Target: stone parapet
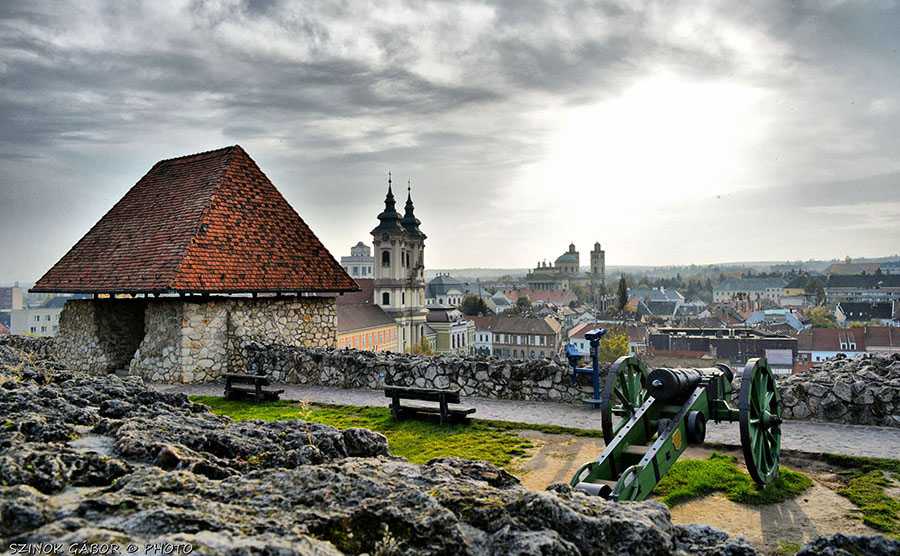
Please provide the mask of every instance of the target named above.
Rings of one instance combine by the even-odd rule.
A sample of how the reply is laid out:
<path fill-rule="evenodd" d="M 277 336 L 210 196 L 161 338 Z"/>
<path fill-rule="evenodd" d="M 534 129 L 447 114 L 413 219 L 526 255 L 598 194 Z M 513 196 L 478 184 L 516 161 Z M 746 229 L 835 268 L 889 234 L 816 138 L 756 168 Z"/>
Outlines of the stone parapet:
<path fill-rule="evenodd" d="M 784 405 L 784 416 L 788 419 L 807 419 L 863 425 L 876 425 L 900 427 L 900 353 L 889 356 L 874 355 L 851 359 L 837 359 L 825 362 L 807 372 L 793 375 L 780 382 Z"/>
<path fill-rule="evenodd" d="M 348 388 L 382 388 L 385 384 L 429 388 L 446 388 L 459 389 L 462 395 L 500 399 L 576 402 L 585 396 L 580 387 L 572 385 L 570 368 L 550 359 L 534 360 L 513 360 L 490 357 L 462 356 L 429 356 L 360 351 L 349 349 L 310 349 L 253 342 L 246 342 L 243 347 L 249 371 L 267 375 L 280 382 Z"/>

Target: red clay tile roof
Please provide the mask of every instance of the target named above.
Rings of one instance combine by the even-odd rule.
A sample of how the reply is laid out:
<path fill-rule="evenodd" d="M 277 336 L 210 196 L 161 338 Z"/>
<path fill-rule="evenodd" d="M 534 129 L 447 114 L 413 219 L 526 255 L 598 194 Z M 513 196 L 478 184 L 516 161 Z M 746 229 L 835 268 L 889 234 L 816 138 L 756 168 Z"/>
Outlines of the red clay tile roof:
<path fill-rule="evenodd" d="M 798 349 L 802 351 L 857 351 L 861 352 L 866 350 L 866 334 L 864 328 L 812 328 L 801 332 L 798 336 Z M 841 349 L 841 343 L 848 344 L 852 342 L 856 344 L 856 350 Z"/>
<path fill-rule="evenodd" d="M 40 279 L 31 291 L 105 293 L 130 292 L 191 292 L 214 293 L 263 292 L 326 292 L 357 291 L 357 286 L 240 145 L 221 149 L 158 162 L 63 258 Z"/>
<path fill-rule="evenodd" d="M 336 297 L 336 305 L 347 305 L 364 303 L 374 304 L 374 279 L 356 278 L 355 281 L 359 288 L 359 291 L 342 295 Z"/>

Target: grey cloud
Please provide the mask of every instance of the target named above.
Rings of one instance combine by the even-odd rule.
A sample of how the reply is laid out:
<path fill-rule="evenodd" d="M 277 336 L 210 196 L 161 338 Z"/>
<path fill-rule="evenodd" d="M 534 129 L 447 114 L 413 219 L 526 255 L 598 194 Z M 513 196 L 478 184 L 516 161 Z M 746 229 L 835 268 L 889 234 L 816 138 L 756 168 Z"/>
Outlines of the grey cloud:
<path fill-rule="evenodd" d="M 375 214 L 378 207 L 347 204 L 380 202 L 385 170 L 413 176 L 422 213 L 432 213 L 430 234 L 438 246 L 447 233 L 463 243 L 458 253 L 472 252 L 457 230 L 478 230 L 478 245 L 502 246 L 508 237 L 534 234 L 532 222 L 559 222 L 561 215 L 511 211 L 529 222 L 494 225 L 498 206 L 515 206 L 516 179 L 522 168 L 542 159 L 551 130 L 532 115 L 549 107 L 591 104 L 613 97 L 661 67 L 693 80 L 734 80 L 772 93 L 766 107 L 775 118 L 770 140 L 756 155 L 775 185 L 835 181 L 897 170 L 900 119 L 898 58 L 900 15 L 892 2 L 849 3 L 825 10 L 819 3 L 772 1 L 722 4 L 663 2 L 508 0 L 485 4 L 491 17 L 478 21 L 458 2 L 303 2 L 252 0 L 232 3 L 192 2 L 168 13 L 153 3 L 0 3 L 0 221 L 20 224 L 28 218 L 52 232 L 37 250 L 33 233 L 16 227 L 0 263 L 0 280 L 37 276 L 83 234 L 86 217 L 69 226 L 57 213 L 73 203 L 100 213 L 123 191 L 157 159 L 242 142 L 293 201 L 303 206 L 331 248 L 365 236 L 371 222 L 341 222 L 340 214 Z M 900 196 L 886 181 L 866 197 L 888 202 Z M 776 196 L 771 188 L 751 199 L 759 211 L 771 206 Z M 779 189 L 790 203 L 803 203 L 808 188 Z M 532 254 L 492 262 L 497 265 L 531 264 Z M 468 264 L 457 254 L 446 258 L 446 265 Z M 828 194 L 851 203 L 840 186 Z M 688 32 L 679 34 L 672 26 L 686 20 Z M 512 249 L 495 249 L 499 256 L 514 257 Z"/>

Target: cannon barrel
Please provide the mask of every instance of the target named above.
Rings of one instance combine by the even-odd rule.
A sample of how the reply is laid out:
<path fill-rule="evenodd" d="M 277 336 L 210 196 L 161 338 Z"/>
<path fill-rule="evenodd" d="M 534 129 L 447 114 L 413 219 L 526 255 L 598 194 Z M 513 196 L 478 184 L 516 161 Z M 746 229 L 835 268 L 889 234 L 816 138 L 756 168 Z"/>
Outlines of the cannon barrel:
<path fill-rule="evenodd" d="M 656 399 L 662 401 L 683 397 L 689 395 L 705 378 L 722 376 L 726 372 L 720 367 L 711 367 L 709 368 L 657 368 L 651 371 L 648 378 L 648 392 Z"/>

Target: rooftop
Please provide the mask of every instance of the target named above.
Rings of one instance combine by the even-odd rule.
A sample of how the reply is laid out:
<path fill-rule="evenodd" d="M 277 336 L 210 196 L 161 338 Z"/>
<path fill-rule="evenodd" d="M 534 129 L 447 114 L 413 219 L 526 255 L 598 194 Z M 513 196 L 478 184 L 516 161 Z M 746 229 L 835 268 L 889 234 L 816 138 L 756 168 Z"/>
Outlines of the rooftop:
<path fill-rule="evenodd" d="M 396 325 L 395 321 L 387 315 L 381 307 L 377 305 L 369 303 L 361 303 L 349 304 L 345 303 L 336 305 L 337 321 L 337 329 L 338 333 L 345 333 L 377 327 L 392 325 Z"/>
<path fill-rule="evenodd" d="M 838 308 L 845 316 L 848 320 L 855 321 L 866 321 L 874 319 L 892 319 L 894 312 L 893 303 L 889 302 L 868 303 L 862 302 L 842 302 L 838 304 Z"/>
<path fill-rule="evenodd" d="M 94 227 L 37 282 L 32 292 L 109 293 L 167 293 L 340 292 L 356 290 L 356 285 L 247 153 L 239 145 L 158 162 Z"/>
<path fill-rule="evenodd" d="M 846 275 L 833 274 L 827 279 L 826 288 L 855 288 L 872 289 L 882 287 L 889 287 L 896 288 L 900 287 L 900 275 L 896 274 L 868 274 Z"/>
<path fill-rule="evenodd" d="M 763 291 L 773 288 L 783 288 L 789 282 L 783 278 L 777 277 L 768 278 L 754 277 L 749 278 L 733 279 L 724 281 L 715 286 L 714 289 L 720 291 Z"/>

